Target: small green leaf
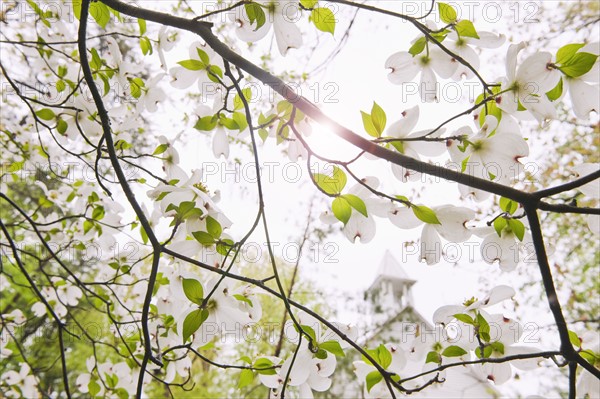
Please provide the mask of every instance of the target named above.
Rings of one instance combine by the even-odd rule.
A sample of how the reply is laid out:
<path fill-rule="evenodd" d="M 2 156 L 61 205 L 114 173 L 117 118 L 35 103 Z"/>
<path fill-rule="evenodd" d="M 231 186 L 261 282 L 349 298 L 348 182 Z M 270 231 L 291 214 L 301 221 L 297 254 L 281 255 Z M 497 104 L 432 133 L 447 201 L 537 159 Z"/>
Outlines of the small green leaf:
<path fill-rule="evenodd" d="M 575 78 L 583 75 L 590 71 L 595 63 L 599 55 L 583 52 L 574 54 L 567 62 L 561 64 L 559 69 L 566 75 L 570 77 Z"/>
<path fill-rule="evenodd" d="M 234 106 L 234 110 L 238 110 L 244 108 L 244 105 L 242 99 L 239 94 L 236 94 L 233 101 Z M 252 96 L 252 89 L 250 88 L 243 88 L 242 91 L 243 97 L 246 101 L 247 102 L 251 100 Z"/>
<path fill-rule="evenodd" d="M 366 381 L 367 391 L 370 392 L 370 391 L 373 387 L 374 386 L 381 381 L 382 381 L 383 377 L 379 371 L 376 370 L 371 372 L 366 376 Z"/>
<path fill-rule="evenodd" d="M 198 60 L 193 59 L 189 59 L 187 60 L 179 61 L 178 64 L 185 68 L 189 70 L 193 70 L 194 71 L 206 69 L 207 65 L 202 62 Z"/>
<path fill-rule="evenodd" d="M 372 121 L 372 119 L 371 115 L 363 111 L 361 111 L 362 119 L 365 130 L 369 135 L 374 137 L 379 138 L 380 136 Z"/>
<path fill-rule="evenodd" d="M 318 2 L 318 0 L 300 0 L 301 6 L 307 9 L 312 9 Z"/>
<path fill-rule="evenodd" d="M 456 21 L 457 17 L 457 13 L 455 9 L 451 6 L 449 4 L 438 2 L 438 9 L 440 17 L 442 21 L 448 24 L 454 23 Z"/>
<path fill-rule="evenodd" d="M 511 215 L 518 209 L 518 203 L 507 198 L 503 197 L 501 197 L 499 201 L 500 208 Z"/>
<path fill-rule="evenodd" d="M 508 219 L 508 226 L 519 240 L 519 241 L 523 241 L 525 231 L 525 227 L 523 223 L 519 220 L 513 219 Z"/>
<path fill-rule="evenodd" d="M 600 357 L 591 350 L 587 349 L 580 352 L 579 353 L 583 359 L 584 358 L 589 364 L 596 365 L 599 361 L 600 363 Z"/>
<path fill-rule="evenodd" d="M 258 358 L 254 363 L 252 367 L 260 374 L 263 375 L 274 375 L 276 374 L 276 370 L 274 369 L 274 365 L 272 361 L 266 358 Z"/>
<path fill-rule="evenodd" d="M 557 85 L 551 90 L 546 93 L 546 95 L 550 101 L 555 101 L 560 98 L 563 92 L 563 81 L 562 77 L 561 77 Z"/>
<path fill-rule="evenodd" d="M 55 118 L 55 114 L 51 109 L 47 108 L 43 108 L 35 113 L 40 119 L 45 120 L 51 120 Z"/>
<path fill-rule="evenodd" d="M 138 20 L 137 20 L 140 32 L 140 36 L 143 36 L 146 32 L 147 28 L 146 26 L 146 22 L 144 19 L 138 18 Z"/>
<path fill-rule="evenodd" d="M 65 134 L 66 131 L 68 127 L 68 125 L 64 120 L 59 118 L 57 121 L 57 125 L 56 127 L 57 131 L 61 134 Z"/>
<path fill-rule="evenodd" d="M 210 63 L 210 58 L 206 52 L 202 49 L 198 47 L 196 49 L 198 55 L 200 59 L 205 65 L 209 65 Z"/>
<path fill-rule="evenodd" d="M 135 98 L 140 98 L 142 94 L 142 88 L 146 86 L 142 79 L 138 78 L 130 78 L 129 80 L 128 78 L 130 85 L 130 89 L 131 95 Z"/>
<path fill-rule="evenodd" d="M 140 38 L 140 47 L 142 51 L 143 55 L 153 54 L 153 50 L 152 45 L 149 39 L 149 38 L 144 36 Z"/>
<path fill-rule="evenodd" d="M 434 363 L 439 364 L 442 362 L 442 358 L 440 354 L 434 351 L 429 351 L 431 352 L 428 352 L 425 363 Z"/>
<path fill-rule="evenodd" d="M 83 224 L 84 234 L 86 234 L 93 228 L 94 224 L 89 220 L 85 220 Z"/>
<path fill-rule="evenodd" d="M 459 36 L 468 37 L 479 39 L 480 38 L 473 24 L 470 20 L 461 20 L 455 25 L 455 29 L 457 33 Z"/>
<path fill-rule="evenodd" d="M 243 369 L 242 371 L 241 369 L 239 380 L 237 385 L 238 389 L 241 389 L 252 384 L 252 383 L 254 379 L 254 373 L 252 370 L 248 369 Z"/>
<path fill-rule="evenodd" d="M 209 234 L 209 233 L 201 231 L 197 231 L 199 232 L 193 232 L 192 234 L 195 239 L 204 246 L 210 246 L 214 244 L 215 242 L 214 238 Z"/>
<path fill-rule="evenodd" d="M 317 174 L 319 173 L 313 175 L 315 181 L 318 187 L 326 193 L 330 195 L 337 195 L 341 193 L 347 182 L 347 178 L 344 172 L 338 167 L 334 166 L 332 176 L 330 176 L 323 174 Z"/>
<path fill-rule="evenodd" d="M 169 144 L 160 144 L 160 145 L 156 147 L 155 152 L 154 150 L 153 155 L 159 155 L 163 153 L 169 148 Z"/>
<path fill-rule="evenodd" d="M 474 325 L 475 323 L 471 316 L 467 314 L 454 314 L 453 317 L 462 322 L 469 325 Z"/>
<path fill-rule="evenodd" d="M 332 210 L 335 217 L 339 220 L 345 225 L 349 220 L 351 216 L 352 209 L 349 203 L 344 199 L 340 197 L 336 197 L 332 203 Z"/>
<path fill-rule="evenodd" d="M 441 224 L 434 211 L 431 209 L 423 205 L 413 205 L 411 208 L 415 216 L 420 220 L 426 223 L 431 224 Z"/>
<path fill-rule="evenodd" d="M 100 2 L 92 2 L 89 7 L 89 13 L 94 19 L 102 28 L 105 28 L 107 24 L 110 20 L 110 12 L 108 7 L 104 4 Z"/>
<path fill-rule="evenodd" d="M 346 194 L 339 197 L 344 199 L 349 203 L 351 207 L 355 209 L 364 216 L 368 217 L 367 209 L 365 204 L 363 200 L 359 197 L 355 195 L 351 194 Z"/>
<path fill-rule="evenodd" d="M 222 226 L 217 220 L 210 216 L 207 216 L 206 223 L 208 233 L 217 241 L 220 237 L 222 233 Z"/>
<path fill-rule="evenodd" d="M 574 332 L 569 330 L 568 332 L 569 338 L 570 341 L 573 346 L 577 348 L 581 348 L 581 344 L 582 342 L 578 335 Z"/>
<path fill-rule="evenodd" d="M 385 369 L 387 369 L 392 362 L 392 356 L 390 351 L 382 344 L 381 343 L 377 349 L 378 361 L 381 366 Z"/>
<path fill-rule="evenodd" d="M 66 89 L 66 85 L 65 81 L 61 79 L 56 82 L 56 88 L 58 92 L 62 92 Z"/>
<path fill-rule="evenodd" d="M 203 292 L 203 288 L 201 284 L 198 280 L 192 279 L 184 278 L 182 282 L 183 289 L 186 296 L 190 301 L 199 305 L 203 305 L 202 304 L 204 297 Z"/>
<path fill-rule="evenodd" d="M 442 356 L 447 357 L 459 357 L 464 355 L 468 353 L 462 348 L 458 346 L 453 345 L 453 346 L 446 347 L 442 353 Z"/>
<path fill-rule="evenodd" d="M 250 22 L 250 24 L 254 24 L 256 21 L 256 26 L 255 31 L 261 28 L 266 22 L 266 16 L 262 8 L 259 4 L 255 3 L 249 3 L 245 5 L 245 10 Z"/>
<path fill-rule="evenodd" d="M 333 341 L 327 341 L 320 344 L 319 345 L 320 348 L 336 356 L 340 357 L 344 357 L 346 355 L 345 354 L 339 342 L 335 341 L 331 340 Z"/>
<path fill-rule="evenodd" d="M 583 43 L 575 43 L 571 44 L 568 44 L 562 47 L 557 51 L 556 58 L 556 62 L 559 64 L 563 64 L 568 62 L 581 48 L 586 45 Z"/>
<path fill-rule="evenodd" d="M 378 138 L 382 134 L 385 129 L 387 122 L 386 114 L 384 110 L 375 102 L 374 103 L 371 112 L 371 117 L 373 125 L 378 133 Z"/>
<path fill-rule="evenodd" d="M 422 53 L 425 48 L 427 43 L 427 39 L 423 36 L 421 37 L 415 41 L 408 51 L 413 57 L 421 53 Z"/>
<path fill-rule="evenodd" d="M 186 316 L 183 325 L 183 342 L 186 343 L 190 336 L 196 332 L 200 327 L 204 321 L 208 318 L 209 312 L 205 309 L 196 309 Z"/>
<path fill-rule="evenodd" d="M 91 379 L 88 384 L 88 391 L 89 395 L 93 398 L 94 397 L 100 392 L 101 388 L 99 384 L 94 380 L 96 379 Z"/>
<path fill-rule="evenodd" d="M 194 126 L 195 129 L 202 131 L 210 131 L 214 129 L 216 127 L 218 119 L 214 116 L 206 116 L 198 119 L 198 120 Z"/>
<path fill-rule="evenodd" d="M 310 18 L 313 22 L 317 29 L 321 30 L 321 31 L 330 33 L 333 35 L 335 31 L 336 23 L 336 19 L 334 14 L 331 9 L 324 7 L 319 7 L 312 10 Z"/>
<path fill-rule="evenodd" d="M 490 327 L 488 323 L 485 319 L 481 314 L 482 313 L 477 313 L 476 319 L 475 320 L 477 328 L 477 333 L 478 331 L 479 335 L 484 342 L 489 342 L 490 340 Z"/>
<path fill-rule="evenodd" d="M 494 220 L 493 225 L 494 228 L 499 237 L 501 237 L 501 233 L 503 229 L 507 226 L 507 219 L 506 219 L 503 217 L 499 217 Z"/>

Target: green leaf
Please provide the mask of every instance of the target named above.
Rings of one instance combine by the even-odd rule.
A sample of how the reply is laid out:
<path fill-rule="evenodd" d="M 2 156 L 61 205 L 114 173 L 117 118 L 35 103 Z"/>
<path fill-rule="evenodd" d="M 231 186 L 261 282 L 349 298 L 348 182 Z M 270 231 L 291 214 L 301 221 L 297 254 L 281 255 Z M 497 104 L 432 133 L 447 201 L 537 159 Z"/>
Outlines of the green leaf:
<path fill-rule="evenodd" d="M 464 355 L 468 353 L 462 348 L 458 346 L 453 345 L 453 346 L 446 347 L 442 353 L 442 356 L 447 357 L 459 357 Z"/>
<path fill-rule="evenodd" d="M 196 309 L 186 316 L 183 325 L 183 342 L 185 343 L 193 333 L 194 334 L 198 330 L 204 321 L 208 318 L 209 312 L 205 309 Z"/>
<path fill-rule="evenodd" d="M 551 90 L 546 93 L 546 95 L 550 101 L 555 101 L 559 98 L 560 98 L 563 92 L 563 81 L 562 77 L 561 77 L 557 85 Z"/>
<path fill-rule="evenodd" d="M 247 356 L 243 356 L 241 357 L 240 357 L 239 361 L 242 361 L 247 364 L 252 364 L 252 363 L 251 359 Z"/>
<path fill-rule="evenodd" d="M 142 93 L 142 92 L 141 88 L 146 86 L 142 79 L 138 78 L 130 78 L 129 80 L 128 78 L 130 85 L 130 89 L 131 95 L 135 98 L 140 98 Z"/>
<path fill-rule="evenodd" d="M 382 108 L 375 102 L 374 103 L 371 112 L 371 118 L 373 125 L 378 133 L 378 138 L 382 134 L 385 129 L 387 121 L 386 114 Z"/>
<path fill-rule="evenodd" d="M 500 208 L 504 211 L 509 213 L 511 216 L 518 208 L 518 203 L 507 198 L 503 197 L 501 197 L 499 201 Z"/>
<path fill-rule="evenodd" d="M 591 350 L 587 349 L 580 352 L 579 353 L 583 359 L 584 358 L 589 364 L 595 365 L 600 361 L 600 357 Z"/>
<path fill-rule="evenodd" d="M 91 379 L 88 384 L 88 392 L 92 398 L 96 396 L 100 391 L 101 389 L 100 385 L 93 379 Z"/>
<path fill-rule="evenodd" d="M 193 59 L 189 59 L 187 60 L 179 61 L 178 64 L 185 68 L 189 70 L 193 70 L 194 71 L 206 69 L 207 65 L 202 62 L 198 60 Z"/>
<path fill-rule="evenodd" d="M 242 99 L 239 94 L 236 94 L 233 101 L 234 106 L 234 110 L 238 110 L 244 108 L 244 105 Z M 243 97 L 247 102 L 251 100 L 252 96 L 252 89 L 250 88 L 243 88 L 242 91 Z"/>
<path fill-rule="evenodd" d="M 573 346 L 577 348 L 581 348 L 581 344 L 582 342 L 578 335 L 574 332 L 569 330 L 568 332 L 569 338 L 570 341 Z"/>
<path fill-rule="evenodd" d="M 475 324 L 474 321 L 470 315 L 466 314 L 454 314 L 453 317 L 462 322 L 469 325 L 473 325 Z"/>
<path fill-rule="evenodd" d="M 312 10 L 310 18 L 313 22 L 317 29 L 321 30 L 321 31 L 330 33 L 333 35 L 335 31 L 336 23 L 336 19 L 334 14 L 331 9 L 324 7 L 319 7 Z"/>
<path fill-rule="evenodd" d="M 238 112 L 234 112 L 232 116 L 233 121 L 236 123 L 240 132 L 245 130 L 246 129 L 248 125 L 247 118 L 245 113 Z"/>
<path fill-rule="evenodd" d="M 508 219 L 508 226 L 519 240 L 519 241 L 523 241 L 525 231 L 525 227 L 523 223 L 519 220 L 513 219 Z"/>
<path fill-rule="evenodd" d="M 382 344 L 381 343 L 377 349 L 377 355 L 378 363 L 385 369 L 387 369 L 392 362 L 392 356 L 390 351 Z"/>
<path fill-rule="evenodd" d="M 189 300 L 196 304 L 201 305 L 203 301 L 204 297 L 203 292 L 203 288 L 200 282 L 197 280 L 189 278 L 184 278 L 182 282 L 183 289 L 186 296 Z"/>
<path fill-rule="evenodd" d="M 422 53 L 425 48 L 427 43 L 427 39 L 423 36 L 416 40 L 413 44 L 408 51 L 413 57 L 421 53 Z"/>
<path fill-rule="evenodd" d="M 492 347 L 488 345 L 484 347 L 483 356 L 484 358 L 488 358 L 492 355 L 493 351 Z M 478 358 L 482 358 L 480 346 L 475 349 L 475 353 Z"/>
<path fill-rule="evenodd" d="M 380 136 L 372 121 L 372 119 L 371 115 L 363 111 L 361 111 L 362 119 L 365 130 L 369 135 L 374 137 L 379 138 Z"/>
<path fill-rule="evenodd" d="M 68 127 L 68 125 L 64 120 L 59 118 L 57 121 L 57 125 L 56 127 L 57 131 L 61 134 L 64 134 L 66 131 Z"/>
<path fill-rule="evenodd" d="M 144 19 L 138 18 L 138 24 L 140 32 L 140 36 L 143 36 L 146 32 L 146 22 Z"/>
<path fill-rule="evenodd" d="M 300 4 L 305 8 L 308 9 L 312 9 L 318 2 L 318 0 L 300 0 Z"/>
<path fill-rule="evenodd" d="M 62 92 L 66 89 L 66 85 L 65 81 L 61 79 L 56 82 L 56 88 L 58 92 Z"/>
<path fill-rule="evenodd" d="M 334 166 L 332 176 L 330 176 L 323 174 L 317 174 L 319 173 L 313 175 L 315 181 L 318 187 L 326 193 L 330 195 L 337 195 L 341 193 L 347 182 L 347 178 L 344 172 L 338 167 Z"/>
<path fill-rule="evenodd" d="M 86 234 L 92 229 L 94 225 L 93 222 L 89 221 L 90 220 L 85 220 L 83 224 L 84 234 Z"/>
<path fill-rule="evenodd" d="M 557 51 L 556 58 L 556 62 L 559 64 L 563 64 L 568 62 L 578 51 L 580 49 L 586 45 L 583 43 L 574 43 L 572 44 L 568 44 L 562 47 Z"/>
<path fill-rule="evenodd" d="M 105 28 L 107 24 L 110 20 L 110 12 L 108 7 L 104 4 L 100 2 L 92 2 L 89 7 L 89 13 L 94 19 L 102 28 Z"/>
<path fill-rule="evenodd" d="M 439 364 L 442 362 L 442 358 L 440 354 L 434 351 L 429 351 L 431 352 L 428 352 L 425 363 L 434 363 Z"/>
<path fill-rule="evenodd" d="M 193 232 L 192 234 L 195 239 L 204 246 L 210 246 L 214 244 L 215 242 L 214 238 L 209 234 L 209 233 L 201 231 L 197 231 L 199 232 Z"/>
<path fill-rule="evenodd" d="M 237 385 L 238 389 L 241 389 L 251 384 L 254 380 L 254 373 L 252 370 L 248 369 L 243 369 L 242 371 L 241 369 L 239 380 Z"/>
<path fill-rule="evenodd" d="M 560 70 L 566 75 L 570 77 L 575 78 L 583 75 L 590 71 L 595 63 L 599 55 L 583 52 L 574 54 L 567 62 L 561 64 Z"/>
<path fill-rule="evenodd" d="M 379 371 L 376 370 L 371 372 L 366 376 L 366 381 L 367 391 L 370 392 L 370 391 L 373 387 L 374 386 L 381 381 L 382 381 L 383 377 Z"/>
<path fill-rule="evenodd" d="M 477 313 L 476 320 L 475 320 L 477 328 L 477 331 L 484 342 L 488 342 L 490 341 L 490 337 L 489 333 L 490 331 L 490 327 L 488 323 L 485 319 L 481 314 L 482 313 Z"/>
<path fill-rule="evenodd" d="M 55 114 L 51 109 L 47 108 L 44 108 L 40 110 L 35 112 L 35 113 L 40 119 L 45 120 L 51 120 L 55 118 Z"/>
<path fill-rule="evenodd" d="M 344 357 L 346 355 L 345 354 L 339 342 L 331 340 L 332 341 L 327 341 L 320 344 L 319 345 L 320 348 L 336 356 L 340 357 Z"/>
<path fill-rule="evenodd" d="M 198 120 L 194 126 L 195 129 L 202 131 L 210 131 L 214 129 L 216 127 L 218 119 L 214 116 L 206 116 L 198 119 Z"/>
<path fill-rule="evenodd" d="M 433 210 L 423 205 L 412 205 L 411 209 L 412 209 L 415 216 L 420 220 L 426 223 L 431 224 L 441 224 L 441 223 L 435 214 Z"/>
<path fill-rule="evenodd" d="M 438 9 L 440 17 L 442 21 L 448 24 L 454 23 L 456 21 L 457 17 L 457 13 L 455 9 L 451 6 L 449 4 L 438 2 Z"/>
<path fill-rule="evenodd" d="M 210 65 L 208 68 L 208 78 L 212 81 L 216 83 L 220 83 L 218 78 L 217 77 L 223 78 L 223 72 L 220 67 L 219 67 L 215 65 Z"/>
<path fill-rule="evenodd" d="M 332 210 L 335 217 L 339 220 L 345 225 L 349 220 L 351 216 L 352 209 L 349 203 L 345 199 L 338 197 L 333 200 L 332 206 Z"/>
<path fill-rule="evenodd" d="M 169 144 L 160 144 L 159 147 L 158 145 L 152 155 L 159 155 L 163 153 L 169 148 Z"/>
<path fill-rule="evenodd" d="M 259 4 L 255 3 L 245 4 L 245 11 L 249 18 L 250 24 L 256 22 L 256 26 L 255 31 L 261 28 L 266 22 L 266 16 L 262 8 Z"/>
<path fill-rule="evenodd" d="M 152 54 L 153 50 L 151 42 L 150 42 L 149 38 L 144 36 L 140 38 L 140 47 L 144 55 Z"/>
<path fill-rule="evenodd" d="M 499 217 L 494 220 L 493 225 L 494 228 L 499 237 L 501 237 L 501 233 L 503 229 L 507 226 L 507 219 L 506 219 L 502 217 Z"/>
<path fill-rule="evenodd" d="M 274 369 L 274 365 L 272 361 L 266 358 L 258 358 L 254 363 L 252 367 L 260 374 L 265 375 L 274 375 L 276 374 L 276 370 Z"/>
<path fill-rule="evenodd" d="M 142 242 L 146 245 L 148 243 L 149 239 L 147 234 L 145 230 L 141 225 L 140 227 L 140 233 L 142 240 Z"/>
<path fill-rule="evenodd" d="M 198 55 L 200 59 L 205 65 L 209 65 L 210 63 L 210 58 L 206 52 L 202 49 L 198 47 L 196 49 Z"/>
<path fill-rule="evenodd" d="M 480 38 L 473 24 L 470 20 L 461 20 L 455 25 L 455 29 L 457 33 L 459 36 L 470 37 L 478 39 Z"/>
<path fill-rule="evenodd" d="M 351 194 L 346 194 L 339 197 L 345 199 L 350 205 L 351 206 L 364 216 L 368 217 L 367 209 L 365 204 L 363 200 L 359 197 L 355 195 Z"/>
<path fill-rule="evenodd" d="M 206 223 L 207 228 L 207 232 L 217 241 L 220 237 L 222 233 L 222 227 L 218 221 L 212 217 L 211 216 L 207 216 Z"/>

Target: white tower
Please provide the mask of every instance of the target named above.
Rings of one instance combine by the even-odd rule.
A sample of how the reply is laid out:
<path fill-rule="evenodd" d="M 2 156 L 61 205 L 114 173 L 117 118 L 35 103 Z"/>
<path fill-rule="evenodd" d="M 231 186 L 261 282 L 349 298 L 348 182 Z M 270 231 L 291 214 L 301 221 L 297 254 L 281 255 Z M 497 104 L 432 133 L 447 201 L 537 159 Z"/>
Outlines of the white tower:
<path fill-rule="evenodd" d="M 400 264 L 388 250 L 386 250 L 374 281 L 365 293 L 366 298 L 370 302 L 372 321 L 377 327 L 382 325 L 402 312 L 409 307 L 413 308 L 413 300 L 411 290 L 412 285 L 416 282 L 407 275 Z"/>

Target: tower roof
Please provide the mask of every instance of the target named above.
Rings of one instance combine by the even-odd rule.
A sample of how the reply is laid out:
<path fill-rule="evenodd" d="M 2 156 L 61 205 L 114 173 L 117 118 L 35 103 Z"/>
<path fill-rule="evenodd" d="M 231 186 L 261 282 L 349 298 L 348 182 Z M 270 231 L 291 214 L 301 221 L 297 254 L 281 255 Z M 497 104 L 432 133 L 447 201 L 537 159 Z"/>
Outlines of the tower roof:
<path fill-rule="evenodd" d="M 410 286 L 414 284 L 416 280 L 410 278 L 401 265 L 391 253 L 388 249 L 386 251 L 380 263 L 375 279 L 371 285 L 372 287 L 382 280 L 389 280 L 401 282 Z"/>

